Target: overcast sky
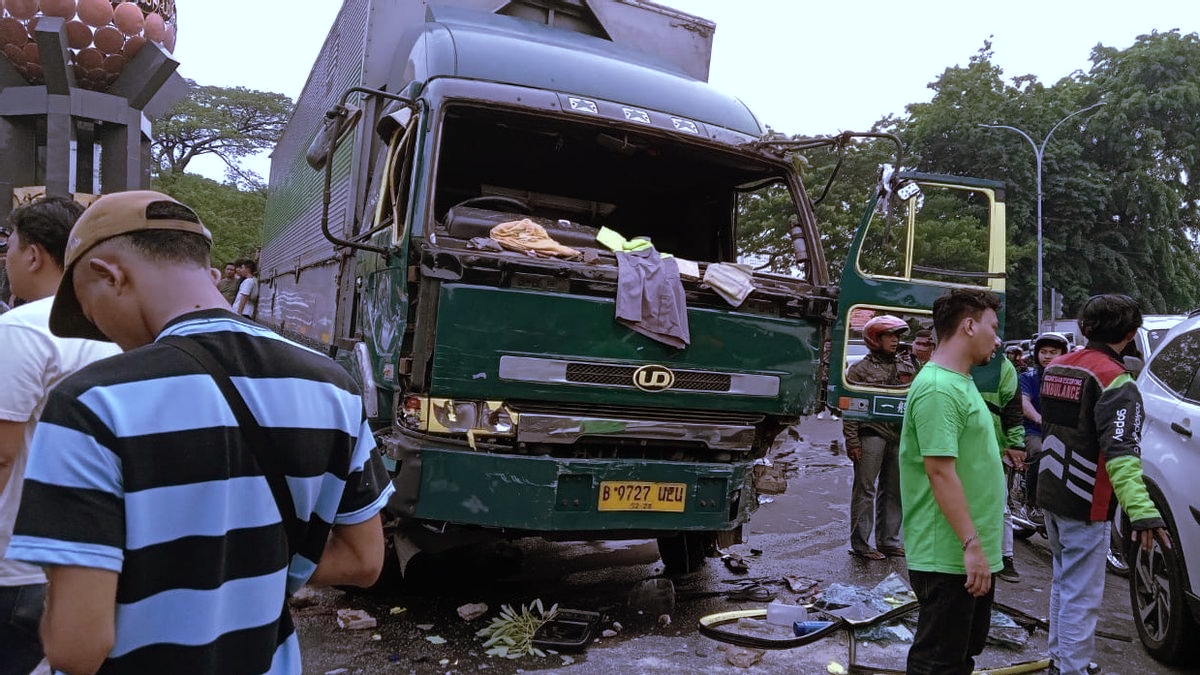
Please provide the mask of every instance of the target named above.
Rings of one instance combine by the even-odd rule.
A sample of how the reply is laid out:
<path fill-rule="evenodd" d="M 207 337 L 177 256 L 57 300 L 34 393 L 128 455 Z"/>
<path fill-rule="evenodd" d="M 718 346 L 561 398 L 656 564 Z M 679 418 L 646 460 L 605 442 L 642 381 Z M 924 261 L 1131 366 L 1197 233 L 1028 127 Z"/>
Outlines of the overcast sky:
<path fill-rule="evenodd" d="M 948 67 L 966 64 L 988 38 L 993 42 L 994 60 L 1009 78 L 1030 73 L 1049 85 L 1077 70 L 1088 71 L 1092 47 L 1099 45 L 1128 48 L 1140 34 L 1179 28 L 1183 33 L 1200 32 L 1200 3 L 1195 0 L 1142 0 L 1135 2 L 1108 0 L 1011 0 L 999 3 L 968 3 L 946 0 L 816 2 L 812 0 L 660 0 L 664 4 L 717 23 L 709 82 L 746 102 L 764 124 L 784 133 L 812 135 L 865 129 L 888 113 L 902 113 L 906 104 L 928 101 L 933 93 L 926 87 Z M 176 58 L 181 62 L 179 73 L 204 85 L 241 86 L 298 96 L 341 3 L 337 0 L 260 0 L 218 5 L 206 0 L 177 0 L 179 24 Z"/>

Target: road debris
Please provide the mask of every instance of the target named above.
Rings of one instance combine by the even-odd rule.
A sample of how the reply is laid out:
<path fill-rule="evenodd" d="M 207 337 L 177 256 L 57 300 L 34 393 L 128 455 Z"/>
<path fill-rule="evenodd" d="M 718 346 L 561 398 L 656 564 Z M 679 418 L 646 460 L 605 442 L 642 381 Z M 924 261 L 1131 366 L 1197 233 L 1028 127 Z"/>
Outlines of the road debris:
<path fill-rule="evenodd" d="M 676 599 L 673 580 L 662 578 L 652 578 L 643 580 L 633 586 L 628 594 L 627 601 L 629 608 L 639 613 L 654 616 L 670 613 L 674 608 Z"/>
<path fill-rule="evenodd" d="M 289 604 L 294 608 L 299 609 L 314 606 L 317 602 L 317 595 L 314 589 L 306 585 L 297 590 L 288 600 Z"/>
<path fill-rule="evenodd" d="M 748 668 L 760 662 L 763 658 L 765 651 L 732 646 L 726 649 L 726 661 L 735 667 Z"/>
<path fill-rule="evenodd" d="M 402 614 L 408 611 L 406 607 L 398 606 L 390 607 L 389 614 L 393 616 Z"/>
<path fill-rule="evenodd" d="M 361 630 L 373 628 L 377 627 L 377 620 L 365 611 L 354 609 L 339 609 L 337 612 L 337 624 L 339 628 L 346 630 Z"/>
<path fill-rule="evenodd" d="M 820 582 L 818 580 L 794 574 L 783 575 L 784 581 L 792 592 L 802 595 L 806 595 L 815 590 Z"/>
<path fill-rule="evenodd" d="M 444 644 L 447 642 L 445 638 L 437 635 L 430 635 L 425 637 L 426 641 L 430 642 L 432 644 L 439 645 Z"/>
<path fill-rule="evenodd" d="M 735 573 L 740 574 L 745 574 L 749 572 L 749 565 L 741 556 L 735 553 L 726 553 L 721 558 L 726 568 Z"/>
<path fill-rule="evenodd" d="M 486 603 L 468 603 L 457 607 L 457 614 L 465 621 L 470 621 L 478 618 L 486 614 L 489 608 Z"/>

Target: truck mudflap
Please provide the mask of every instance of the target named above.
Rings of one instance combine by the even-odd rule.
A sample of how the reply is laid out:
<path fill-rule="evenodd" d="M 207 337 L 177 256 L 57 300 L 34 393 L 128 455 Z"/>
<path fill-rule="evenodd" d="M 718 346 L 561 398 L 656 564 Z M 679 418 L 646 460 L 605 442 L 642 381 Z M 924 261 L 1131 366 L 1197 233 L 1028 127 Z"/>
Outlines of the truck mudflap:
<path fill-rule="evenodd" d="M 550 533 L 635 531 L 642 532 L 716 531 L 731 530 L 749 518 L 754 500 L 750 467 L 743 464 L 663 461 L 613 458 L 563 458 L 540 455 L 516 455 L 434 445 L 425 441 L 415 446 L 412 438 L 384 437 L 383 451 L 398 463 L 392 482 L 398 488 L 387 510 L 399 519 L 468 524 L 481 527 Z"/>

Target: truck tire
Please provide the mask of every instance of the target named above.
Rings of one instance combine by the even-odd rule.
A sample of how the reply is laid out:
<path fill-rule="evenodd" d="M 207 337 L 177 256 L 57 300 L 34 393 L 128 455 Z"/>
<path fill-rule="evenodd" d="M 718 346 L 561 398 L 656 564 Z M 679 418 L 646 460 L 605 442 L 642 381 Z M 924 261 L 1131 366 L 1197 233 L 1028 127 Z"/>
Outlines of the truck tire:
<path fill-rule="evenodd" d="M 664 565 L 664 574 L 671 575 L 678 575 L 690 573 L 698 570 L 704 565 L 708 550 L 714 541 L 714 533 L 704 532 L 686 532 L 675 535 L 658 537 L 657 541 L 660 557 Z"/>

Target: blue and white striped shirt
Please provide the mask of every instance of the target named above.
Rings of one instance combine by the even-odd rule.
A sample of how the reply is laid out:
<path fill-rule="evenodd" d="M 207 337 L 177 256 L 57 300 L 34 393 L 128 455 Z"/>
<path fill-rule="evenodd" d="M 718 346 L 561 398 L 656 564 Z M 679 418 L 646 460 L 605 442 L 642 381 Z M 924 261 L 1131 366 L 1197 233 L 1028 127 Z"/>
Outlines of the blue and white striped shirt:
<path fill-rule="evenodd" d="M 206 310 L 177 318 L 158 336 L 187 336 L 206 348 L 226 370 L 257 420 L 285 455 L 285 474 L 302 528 L 297 551 L 289 559 L 284 528 L 276 502 L 232 411 L 212 377 L 183 352 L 158 342 L 122 354 L 75 373 L 53 390 L 33 440 L 20 509 L 8 557 L 44 565 L 74 565 L 118 571 L 116 644 L 100 673 L 301 673 L 298 645 L 285 600 L 311 576 L 333 525 L 361 523 L 380 511 L 393 490 L 364 417 L 359 393 L 350 375 L 330 359 L 224 310 Z"/>

